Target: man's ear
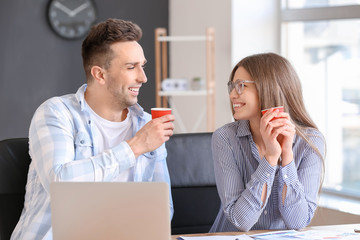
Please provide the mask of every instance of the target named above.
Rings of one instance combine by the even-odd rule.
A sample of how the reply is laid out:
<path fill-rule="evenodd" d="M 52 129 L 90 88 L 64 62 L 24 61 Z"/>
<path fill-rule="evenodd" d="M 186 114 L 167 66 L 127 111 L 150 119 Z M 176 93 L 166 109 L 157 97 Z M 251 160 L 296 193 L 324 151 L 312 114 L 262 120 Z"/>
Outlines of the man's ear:
<path fill-rule="evenodd" d="M 93 66 L 91 69 L 91 74 L 96 82 L 97 82 L 102 85 L 105 84 L 105 70 L 102 68 L 98 66 Z"/>

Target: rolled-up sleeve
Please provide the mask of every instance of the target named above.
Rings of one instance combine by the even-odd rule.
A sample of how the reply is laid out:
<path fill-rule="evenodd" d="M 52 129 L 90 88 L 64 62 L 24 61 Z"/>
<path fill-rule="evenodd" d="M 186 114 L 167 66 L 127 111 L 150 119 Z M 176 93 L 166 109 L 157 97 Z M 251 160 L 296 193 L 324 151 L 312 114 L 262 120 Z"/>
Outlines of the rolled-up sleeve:
<path fill-rule="evenodd" d="M 118 172 L 129 168 L 135 164 L 135 157 L 131 149 L 125 141 L 113 148 L 96 155 L 92 156 L 93 144 L 91 139 L 85 134 L 82 135 L 74 125 L 73 117 L 61 101 L 60 99 L 52 99 L 52 102 L 46 102 L 38 108 L 34 116 L 30 127 L 29 138 L 29 149 L 31 157 L 43 186 L 48 192 L 51 181 L 100 181 L 109 180 L 114 176 L 108 176 L 106 169 L 116 167 Z M 80 148 L 75 152 L 75 147 Z M 109 171 L 109 174 L 114 173 L 114 171 Z"/>

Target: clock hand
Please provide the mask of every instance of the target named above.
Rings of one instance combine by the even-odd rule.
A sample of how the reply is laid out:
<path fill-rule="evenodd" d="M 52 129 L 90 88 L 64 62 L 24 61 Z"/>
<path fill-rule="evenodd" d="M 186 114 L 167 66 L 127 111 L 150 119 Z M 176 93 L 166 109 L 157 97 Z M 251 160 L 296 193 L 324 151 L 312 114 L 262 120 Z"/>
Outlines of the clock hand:
<path fill-rule="evenodd" d="M 85 3 L 81 5 L 75 9 L 71 11 L 70 16 L 73 17 L 83 10 L 87 8 L 89 6 L 89 2 L 88 2 L 86 3 Z"/>
<path fill-rule="evenodd" d="M 64 12 L 68 15 L 70 16 L 72 15 L 72 11 L 65 6 L 59 2 L 55 2 L 54 5 L 56 7 Z"/>

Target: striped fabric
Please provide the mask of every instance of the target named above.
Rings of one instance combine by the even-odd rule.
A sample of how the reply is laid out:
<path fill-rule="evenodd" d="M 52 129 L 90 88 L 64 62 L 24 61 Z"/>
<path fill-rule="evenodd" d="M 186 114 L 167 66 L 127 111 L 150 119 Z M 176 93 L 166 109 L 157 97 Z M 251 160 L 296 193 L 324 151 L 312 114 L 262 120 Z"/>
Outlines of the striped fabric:
<path fill-rule="evenodd" d="M 99 132 L 92 120 L 84 96 L 86 85 L 82 85 L 75 94 L 51 98 L 40 106 L 35 113 L 30 126 L 29 141 L 30 155 L 32 159 L 29 170 L 26 190 L 24 210 L 11 238 L 15 240 L 24 239 L 29 240 L 52 239 L 50 201 L 49 193 L 50 189 L 50 183 L 54 181 L 88 181 L 92 182 L 109 181 L 115 181 L 121 172 L 127 171 L 129 177 L 126 181 L 147 181 L 168 182 L 171 194 L 169 175 L 166 160 L 167 153 L 164 145 L 152 152 L 146 153 L 136 158 L 128 144 L 124 141 L 111 149 L 100 152 L 97 139 Z M 150 114 L 144 112 L 138 104 L 128 108 L 133 128 L 133 135 L 151 119 Z M 170 199 L 171 217 L 174 212 L 170 193 Z"/>
<path fill-rule="evenodd" d="M 261 159 L 251 134 L 248 121 L 240 120 L 225 125 L 214 132 L 212 139 L 212 147 L 217 188 L 221 199 L 221 207 L 210 232 L 245 231 L 260 229 L 301 229 L 309 224 L 316 209 L 322 169 L 322 160 L 302 138 L 295 136 L 293 144 L 294 161 L 284 167 L 280 166 L 271 166 L 265 158 Z M 324 139 L 320 132 L 314 129 L 309 129 L 306 133 L 324 157 L 325 146 Z M 261 200 L 261 194 L 264 183 L 267 187 L 267 194 L 265 204 Z M 282 202 L 282 193 L 285 183 L 287 187 L 287 192 L 284 204 Z"/>

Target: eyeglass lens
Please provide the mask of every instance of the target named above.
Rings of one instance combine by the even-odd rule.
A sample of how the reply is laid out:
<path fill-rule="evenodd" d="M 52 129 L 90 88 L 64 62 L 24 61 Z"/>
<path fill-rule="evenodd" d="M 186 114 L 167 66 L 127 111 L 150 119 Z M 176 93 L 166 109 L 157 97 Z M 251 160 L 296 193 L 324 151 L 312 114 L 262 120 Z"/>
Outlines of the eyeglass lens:
<path fill-rule="evenodd" d="M 236 82 L 229 81 L 231 82 L 228 82 L 228 90 L 229 94 L 231 93 L 234 88 L 235 88 L 238 94 L 242 94 L 241 93 L 244 87 L 244 82 L 239 80 L 234 81 Z"/>

